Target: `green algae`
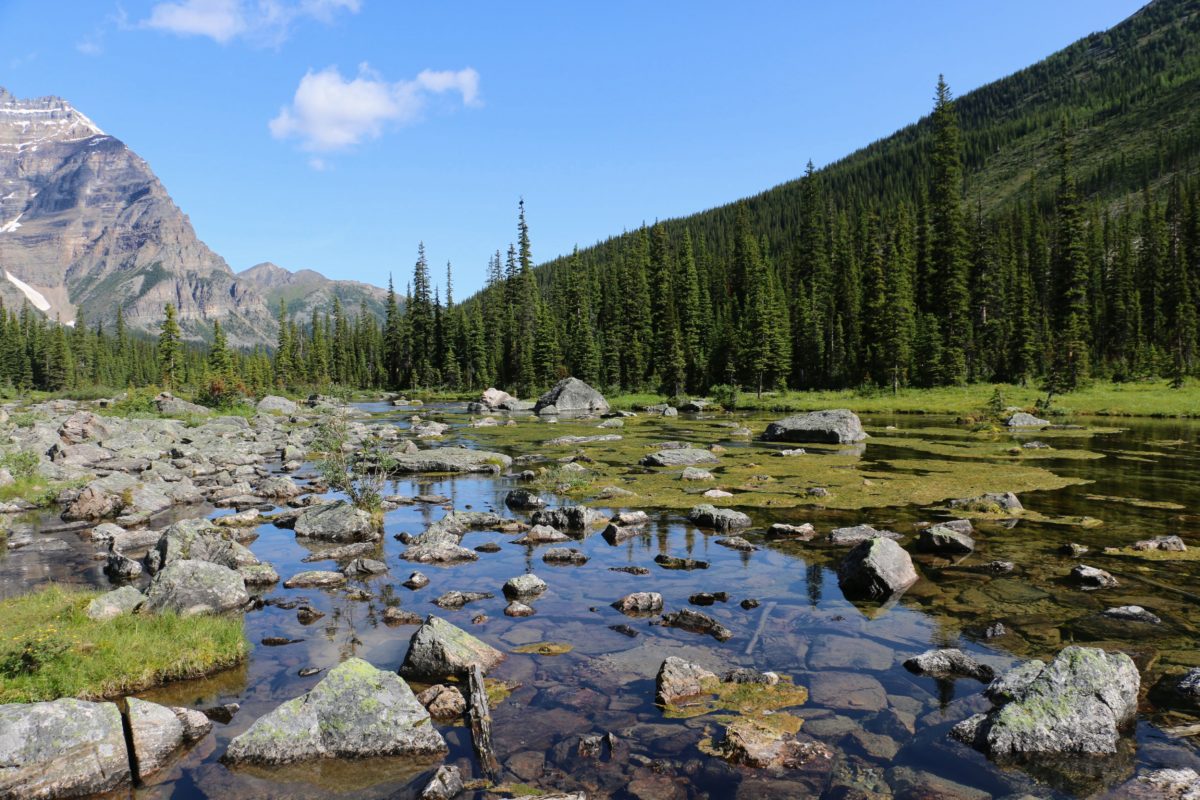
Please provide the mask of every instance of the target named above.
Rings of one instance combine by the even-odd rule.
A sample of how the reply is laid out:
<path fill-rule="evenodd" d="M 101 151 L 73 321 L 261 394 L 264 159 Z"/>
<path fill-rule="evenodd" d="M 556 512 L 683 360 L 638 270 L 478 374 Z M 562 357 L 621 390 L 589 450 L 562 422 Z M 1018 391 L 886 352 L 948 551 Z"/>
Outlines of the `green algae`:
<path fill-rule="evenodd" d="M 1166 510 L 1185 510 L 1185 505 L 1166 501 L 1153 501 L 1130 497 L 1089 494 L 1085 496 L 1087 500 L 1096 501 L 1120 503 L 1140 508 Z"/>
<path fill-rule="evenodd" d="M 562 655 L 571 652 L 574 648 L 572 644 L 560 642 L 539 642 L 519 646 L 512 649 L 512 653 L 527 654 L 547 656 L 553 656 Z"/>
<path fill-rule="evenodd" d="M 774 715 L 782 709 L 804 705 L 808 699 L 808 692 L 806 688 L 794 685 L 789 678 L 783 677 L 775 685 L 715 681 L 711 679 L 702 683 L 705 694 L 696 699 L 691 699 L 685 704 L 666 706 L 664 717 L 675 719 L 688 719 L 723 711 L 732 712 L 743 717 L 759 718 L 768 715 Z"/>

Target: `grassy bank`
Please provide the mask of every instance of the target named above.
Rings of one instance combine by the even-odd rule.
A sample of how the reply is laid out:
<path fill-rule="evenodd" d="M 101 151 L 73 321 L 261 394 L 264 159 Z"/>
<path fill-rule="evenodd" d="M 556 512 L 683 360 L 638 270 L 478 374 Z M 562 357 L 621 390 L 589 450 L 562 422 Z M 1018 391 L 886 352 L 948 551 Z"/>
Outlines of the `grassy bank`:
<path fill-rule="evenodd" d="M 31 702 L 69 696 L 91 700 L 137 692 L 168 681 L 201 676 L 236 664 L 248 654 L 242 617 L 201 617 L 183 618 L 170 614 L 151 616 L 123 616 L 107 622 L 94 622 L 83 613 L 89 601 L 100 593 L 52 586 L 27 595 L 0 601 L 0 703 Z"/>
<path fill-rule="evenodd" d="M 975 414 L 986 407 L 996 386 L 991 383 L 958 387 L 943 387 L 928 389 L 903 389 L 894 395 L 889 391 L 793 391 L 766 393 L 760 398 L 752 393 L 740 393 L 737 403 L 739 409 L 771 411 L 804 411 L 846 406 L 858 413 L 907 413 L 964 415 Z M 1053 405 L 1057 413 L 1065 415 L 1137 416 L 1154 417 L 1200 417 L 1200 382 L 1192 380 L 1182 389 L 1171 389 L 1164 382 L 1124 383 L 1098 382 L 1082 390 L 1053 397 Z M 1032 409 L 1039 397 L 1046 394 L 1037 388 L 1002 384 L 1000 388 L 1006 404 Z M 610 404 L 617 408 L 630 408 L 664 401 L 662 396 L 650 394 L 622 394 L 608 397 Z"/>

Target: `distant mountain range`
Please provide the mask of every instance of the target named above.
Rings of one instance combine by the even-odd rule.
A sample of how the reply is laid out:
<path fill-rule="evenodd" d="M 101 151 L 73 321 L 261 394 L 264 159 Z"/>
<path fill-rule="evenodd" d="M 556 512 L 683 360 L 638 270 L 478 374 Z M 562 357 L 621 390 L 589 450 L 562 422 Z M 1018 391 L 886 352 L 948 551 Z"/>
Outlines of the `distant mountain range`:
<path fill-rule="evenodd" d="M 198 238 L 186 215 L 177 206 L 148 164 L 118 139 L 107 134 L 65 100 L 55 97 L 19 99 L 0 87 L 0 297 L 9 309 L 27 302 L 50 318 L 74 325 L 82 309 L 86 324 L 113 323 L 120 307 L 131 330 L 155 333 L 167 302 L 175 303 L 185 335 L 196 340 L 208 335 L 213 320 L 220 320 L 232 343 L 243 346 L 275 341 L 278 301 L 282 297 L 290 313 L 302 315 L 331 310 L 335 296 L 354 314 L 363 302 L 372 313 L 381 313 L 385 291 L 359 282 L 331 280 L 309 269 L 293 273 L 267 262 L 237 274 Z"/>

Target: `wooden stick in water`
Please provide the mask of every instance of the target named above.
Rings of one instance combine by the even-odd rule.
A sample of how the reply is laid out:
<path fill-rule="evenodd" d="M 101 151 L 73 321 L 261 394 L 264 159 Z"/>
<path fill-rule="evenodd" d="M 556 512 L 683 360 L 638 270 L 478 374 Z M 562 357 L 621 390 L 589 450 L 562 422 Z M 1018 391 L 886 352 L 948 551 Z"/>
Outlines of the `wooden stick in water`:
<path fill-rule="evenodd" d="M 478 663 L 472 665 L 469 675 L 469 714 L 473 745 L 485 778 L 494 783 L 499 779 L 499 765 L 493 749 L 491 737 L 491 718 L 483 673 Z"/>

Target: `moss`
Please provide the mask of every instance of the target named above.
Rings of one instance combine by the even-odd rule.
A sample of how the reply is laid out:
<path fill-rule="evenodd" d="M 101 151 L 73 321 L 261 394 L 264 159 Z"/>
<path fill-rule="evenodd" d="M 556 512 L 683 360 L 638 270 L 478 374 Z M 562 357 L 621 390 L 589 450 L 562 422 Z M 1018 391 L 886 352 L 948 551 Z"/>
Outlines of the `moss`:
<path fill-rule="evenodd" d="M 490 707 L 494 707 L 508 698 L 519 686 L 519 684 L 506 682 L 499 679 L 489 678 L 485 678 L 485 690 Z"/>
<path fill-rule="evenodd" d="M 787 678 L 783 678 L 776 685 L 724 682 L 708 680 L 702 685 L 707 695 L 698 700 L 689 700 L 686 705 L 668 706 L 663 716 L 680 719 L 697 717 L 721 711 L 730 711 L 742 716 L 760 717 L 786 708 L 804 705 L 809 698 L 807 688 L 796 686 Z"/>
<path fill-rule="evenodd" d="M 1200 561 L 1200 548 L 1190 548 L 1184 551 L 1152 550 L 1137 550 L 1131 547 L 1125 548 L 1105 548 L 1103 555 L 1152 562 L 1191 562 Z"/>
<path fill-rule="evenodd" d="M 573 650 L 573 645 L 567 643 L 557 642 L 538 642 L 515 647 L 512 652 L 522 654 L 531 654 L 547 656 L 554 656 L 566 654 Z"/>
<path fill-rule="evenodd" d="M 1151 501 L 1138 498 L 1115 496 L 1088 494 L 1085 499 L 1092 501 L 1121 503 L 1139 508 L 1167 510 L 1185 510 L 1185 506 L 1177 503 L 1165 501 Z"/>

